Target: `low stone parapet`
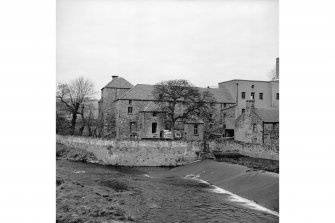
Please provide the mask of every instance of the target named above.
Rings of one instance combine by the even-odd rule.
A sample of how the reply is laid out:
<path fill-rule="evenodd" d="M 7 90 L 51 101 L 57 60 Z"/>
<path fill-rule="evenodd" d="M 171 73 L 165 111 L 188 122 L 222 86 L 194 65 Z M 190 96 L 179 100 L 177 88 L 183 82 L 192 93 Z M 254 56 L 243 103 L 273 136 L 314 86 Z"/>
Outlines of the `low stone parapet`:
<path fill-rule="evenodd" d="M 84 149 L 91 152 L 100 160 L 105 164 L 111 165 L 130 166 L 177 166 L 186 164 L 197 160 L 197 154 L 201 149 L 201 143 L 197 142 L 173 141 L 156 141 L 142 140 L 138 141 L 124 140 L 107 140 L 96 138 L 57 135 L 56 141 L 62 144 L 81 149 Z"/>

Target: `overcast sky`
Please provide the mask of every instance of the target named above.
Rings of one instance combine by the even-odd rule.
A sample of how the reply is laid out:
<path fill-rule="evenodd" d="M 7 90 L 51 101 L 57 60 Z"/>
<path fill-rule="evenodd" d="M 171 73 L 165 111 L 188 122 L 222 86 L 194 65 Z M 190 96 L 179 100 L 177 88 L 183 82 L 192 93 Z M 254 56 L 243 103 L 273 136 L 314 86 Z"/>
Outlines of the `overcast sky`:
<path fill-rule="evenodd" d="M 92 80 L 98 90 L 108 83 L 113 75 L 122 76 L 134 85 L 139 83 L 154 84 L 162 80 L 177 79 L 186 79 L 199 87 L 216 86 L 220 82 L 232 79 L 245 79 L 268 80 L 268 72 L 275 67 L 275 58 L 279 56 L 279 25 L 278 0 L 57 0 L 57 82 L 67 82 L 79 76 L 84 76 Z"/>

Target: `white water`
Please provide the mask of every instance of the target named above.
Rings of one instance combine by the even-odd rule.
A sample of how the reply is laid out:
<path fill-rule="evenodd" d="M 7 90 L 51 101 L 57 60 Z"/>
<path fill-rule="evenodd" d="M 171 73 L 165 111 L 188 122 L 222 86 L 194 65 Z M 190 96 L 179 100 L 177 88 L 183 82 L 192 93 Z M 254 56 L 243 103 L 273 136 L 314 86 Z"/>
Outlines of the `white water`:
<path fill-rule="evenodd" d="M 183 178 L 187 179 L 191 179 L 196 180 L 203 183 L 210 185 L 215 188 L 211 189 L 210 190 L 210 191 L 215 193 L 226 194 L 230 196 L 229 199 L 230 201 L 235 202 L 245 207 L 252 209 L 261 211 L 277 216 L 279 216 L 279 213 L 277 212 L 264 207 L 256 203 L 255 202 L 239 196 L 229 191 L 225 190 L 224 189 L 211 184 L 199 178 L 201 176 L 199 175 L 187 175 Z"/>

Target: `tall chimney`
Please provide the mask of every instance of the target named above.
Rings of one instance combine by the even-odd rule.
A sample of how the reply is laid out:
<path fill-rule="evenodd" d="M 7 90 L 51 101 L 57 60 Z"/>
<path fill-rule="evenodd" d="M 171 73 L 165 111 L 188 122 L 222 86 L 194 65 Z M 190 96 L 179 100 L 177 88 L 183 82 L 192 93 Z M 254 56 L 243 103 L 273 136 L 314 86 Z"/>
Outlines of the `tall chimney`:
<path fill-rule="evenodd" d="M 246 113 L 249 114 L 250 114 L 251 111 L 255 109 L 255 100 L 251 99 L 253 100 L 247 100 L 246 103 Z"/>
<path fill-rule="evenodd" d="M 112 79 L 118 78 L 118 76 L 114 75 L 113 74 Z"/>
<path fill-rule="evenodd" d="M 279 57 L 277 57 L 276 60 L 276 78 L 278 81 L 279 77 Z"/>

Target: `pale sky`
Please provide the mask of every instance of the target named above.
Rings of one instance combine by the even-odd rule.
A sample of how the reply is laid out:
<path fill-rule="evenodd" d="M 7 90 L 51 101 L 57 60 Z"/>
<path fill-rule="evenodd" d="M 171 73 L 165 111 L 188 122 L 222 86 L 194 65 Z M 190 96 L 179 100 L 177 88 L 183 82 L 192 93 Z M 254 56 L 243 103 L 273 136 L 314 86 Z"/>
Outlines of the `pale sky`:
<path fill-rule="evenodd" d="M 96 90 L 99 90 L 111 80 L 111 75 L 117 75 L 126 79 L 133 84 L 154 84 L 162 80 L 179 79 L 187 79 L 198 87 L 215 86 L 220 82 L 232 79 L 245 79 L 268 80 L 268 72 L 275 67 L 275 58 L 279 56 L 279 14 L 278 0 L 57 0 L 57 82 L 67 82 L 79 76 L 84 76 L 92 80 L 95 84 Z"/>

